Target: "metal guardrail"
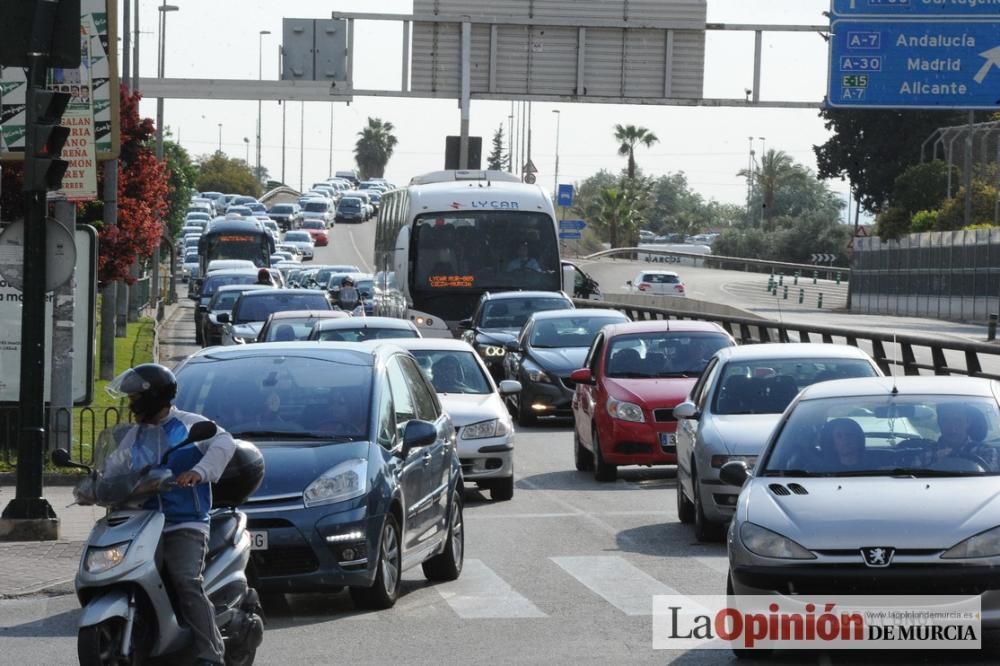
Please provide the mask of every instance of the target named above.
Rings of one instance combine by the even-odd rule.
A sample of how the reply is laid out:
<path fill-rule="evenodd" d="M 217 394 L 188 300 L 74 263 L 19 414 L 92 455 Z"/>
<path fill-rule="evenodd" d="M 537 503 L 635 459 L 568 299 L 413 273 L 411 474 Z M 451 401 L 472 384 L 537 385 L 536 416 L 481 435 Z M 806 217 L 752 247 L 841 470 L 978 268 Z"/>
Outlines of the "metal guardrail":
<path fill-rule="evenodd" d="M 869 353 L 884 373 L 895 372 L 894 368 L 901 368 L 905 375 L 919 375 L 924 371 L 939 375 L 962 375 L 1000 380 L 1000 346 L 983 342 L 960 340 L 946 340 L 928 335 L 882 333 L 874 331 L 757 319 L 633 305 L 603 301 L 573 299 L 578 308 L 609 308 L 619 310 L 635 321 L 682 319 L 710 321 L 719 324 L 741 344 L 805 342 L 819 342 L 831 344 L 846 344 L 863 349 Z M 988 371 L 983 368 L 983 361 L 996 361 Z"/>
<path fill-rule="evenodd" d="M 639 246 L 606 250 L 582 257 L 582 259 L 589 260 L 627 255 L 629 259 L 635 260 L 635 256 L 640 253 L 664 256 L 676 256 L 692 260 L 695 266 L 701 265 L 705 267 L 753 272 L 791 275 L 797 273 L 803 276 L 809 276 L 814 272 L 823 279 L 845 281 L 850 279 L 851 269 L 846 267 L 825 266 L 774 261 L 667 250 Z"/>
<path fill-rule="evenodd" d="M 55 423 L 63 425 L 61 434 L 51 430 L 48 443 L 48 449 L 69 448 L 74 460 L 86 463 L 93 462 L 93 446 L 100 432 L 119 423 L 131 421 L 132 417 L 128 410 L 114 407 L 98 408 L 84 407 L 77 410 L 73 422 L 72 441 L 65 441 L 71 417 L 69 410 L 65 408 L 58 408 Z M 0 407 L 0 457 L 6 464 L 13 464 L 16 460 L 20 427 L 19 405 Z M 50 419 L 50 410 L 46 408 L 46 423 L 54 423 Z"/>

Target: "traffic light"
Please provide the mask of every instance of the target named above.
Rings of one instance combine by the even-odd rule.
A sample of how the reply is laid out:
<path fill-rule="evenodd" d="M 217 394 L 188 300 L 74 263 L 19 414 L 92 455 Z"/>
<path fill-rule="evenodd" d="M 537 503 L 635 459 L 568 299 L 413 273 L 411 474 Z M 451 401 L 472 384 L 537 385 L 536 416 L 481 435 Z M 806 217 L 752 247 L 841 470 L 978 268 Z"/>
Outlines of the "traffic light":
<path fill-rule="evenodd" d="M 69 165 L 67 161 L 60 159 L 62 149 L 70 134 L 70 129 L 59 125 L 63 113 L 70 100 L 71 94 L 40 89 L 31 90 L 32 101 L 29 111 L 26 146 L 30 153 L 25 155 L 25 190 L 32 191 L 59 190 L 62 185 L 62 179 Z"/>

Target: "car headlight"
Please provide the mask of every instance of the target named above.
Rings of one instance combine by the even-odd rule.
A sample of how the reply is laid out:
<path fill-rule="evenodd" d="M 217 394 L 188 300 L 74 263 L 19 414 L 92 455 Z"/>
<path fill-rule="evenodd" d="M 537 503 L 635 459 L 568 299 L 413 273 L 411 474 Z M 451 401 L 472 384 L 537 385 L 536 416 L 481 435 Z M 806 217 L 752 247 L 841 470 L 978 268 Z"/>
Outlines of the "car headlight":
<path fill-rule="evenodd" d="M 509 423 L 501 419 L 492 419 L 486 421 L 478 422 L 461 428 L 461 433 L 460 438 L 464 440 L 469 440 L 486 438 L 504 436 L 510 432 L 510 427 Z"/>
<path fill-rule="evenodd" d="M 88 573 L 97 574 L 102 573 L 120 564 L 125 558 L 130 542 L 123 542 L 104 548 L 96 548 L 92 547 L 88 549 L 84 564 L 85 568 Z"/>
<path fill-rule="evenodd" d="M 748 469 L 753 469 L 756 463 L 758 456 L 754 455 L 713 455 L 711 458 L 711 466 L 714 468 L 720 468 L 729 462 L 744 462 Z"/>
<path fill-rule="evenodd" d="M 740 538 L 746 548 L 758 556 L 771 558 L 803 560 L 816 559 L 815 555 L 797 543 L 781 535 L 755 524 L 747 522 L 740 527 Z"/>
<path fill-rule="evenodd" d="M 494 345 L 485 345 L 480 347 L 482 355 L 488 358 L 500 358 L 506 355 L 506 350 L 502 347 Z"/>
<path fill-rule="evenodd" d="M 607 404 L 607 410 L 610 416 L 613 418 L 625 421 L 642 423 L 645 422 L 643 411 L 641 407 L 633 403 L 618 400 L 609 396 Z"/>
<path fill-rule="evenodd" d="M 309 485 L 303 493 L 303 498 L 306 508 L 349 500 L 364 495 L 367 489 L 367 459 L 352 459 L 339 464 L 324 473 Z"/>
<path fill-rule="evenodd" d="M 534 383 L 552 383 L 551 378 L 539 367 L 529 362 L 524 362 L 522 368 L 525 374 L 530 381 Z"/>
<path fill-rule="evenodd" d="M 970 537 L 956 545 L 941 555 L 942 559 L 983 558 L 1000 556 L 1000 526 Z"/>

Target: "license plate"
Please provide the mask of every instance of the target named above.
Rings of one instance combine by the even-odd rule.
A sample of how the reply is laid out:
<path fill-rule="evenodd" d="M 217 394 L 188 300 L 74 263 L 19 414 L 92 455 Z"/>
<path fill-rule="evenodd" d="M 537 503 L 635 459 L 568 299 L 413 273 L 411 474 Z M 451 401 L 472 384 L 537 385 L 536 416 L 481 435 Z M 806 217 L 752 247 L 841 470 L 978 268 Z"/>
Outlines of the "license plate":
<path fill-rule="evenodd" d="M 249 531 L 251 550 L 268 550 L 268 535 L 266 531 Z"/>
<path fill-rule="evenodd" d="M 676 437 L 675 433 L 659 433 L 660 446 L 663 451 L 667 453 L 676 453 Z"/>

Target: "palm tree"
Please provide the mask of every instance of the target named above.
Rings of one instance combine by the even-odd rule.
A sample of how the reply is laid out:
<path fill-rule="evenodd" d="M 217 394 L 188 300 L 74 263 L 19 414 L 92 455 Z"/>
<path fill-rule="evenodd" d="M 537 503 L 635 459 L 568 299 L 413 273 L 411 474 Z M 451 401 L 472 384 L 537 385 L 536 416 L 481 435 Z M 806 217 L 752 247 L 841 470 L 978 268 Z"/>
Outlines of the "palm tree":
<path fill-rule="evenodd" d="M 376 118 L 369 117 L 367 126 L 358 133 L 359 138 L 356 143 L 354 152 L 361 179 L 379 178 L 384 176 L 385 169 L 399 140 L 392 133 L 394 127 L 392 123 Z"/>
<path fill-rule="evenodd" d="M 641 144 L 648 148 L 659 141 L 658 137 L 648 129 L 631 125 L 623 126 L 618 123 L 615 127 L 615 139 L 621 143 L 618 150 L 619 155 L 628 157 L 628 179 L 634 179 L 636 174 L 635 149 L 637 144 Z"/>
<path fill-rule="evenodd" d="M 769 222 L 772 218 L 776 192 L 796 174 L 792 158 L 785 151 L 770 149 L 763 156 L 759 166 L 752 174 L 745 169 L 740 171 L 737 175 L 745 178 L 749 176 L 753 179 L 755 188 L 761 195 L 764 222 Z"/>
<path fill-rule="evenodd" d="M 634 224 L 635 210 L 632 195 L 623 187 L 609 187 L 601 190 L 598 205 L 598 223 L 606 231 L 611 248 L 616 248 L 622 246 L 622 242 L 630 235 Z"/>

